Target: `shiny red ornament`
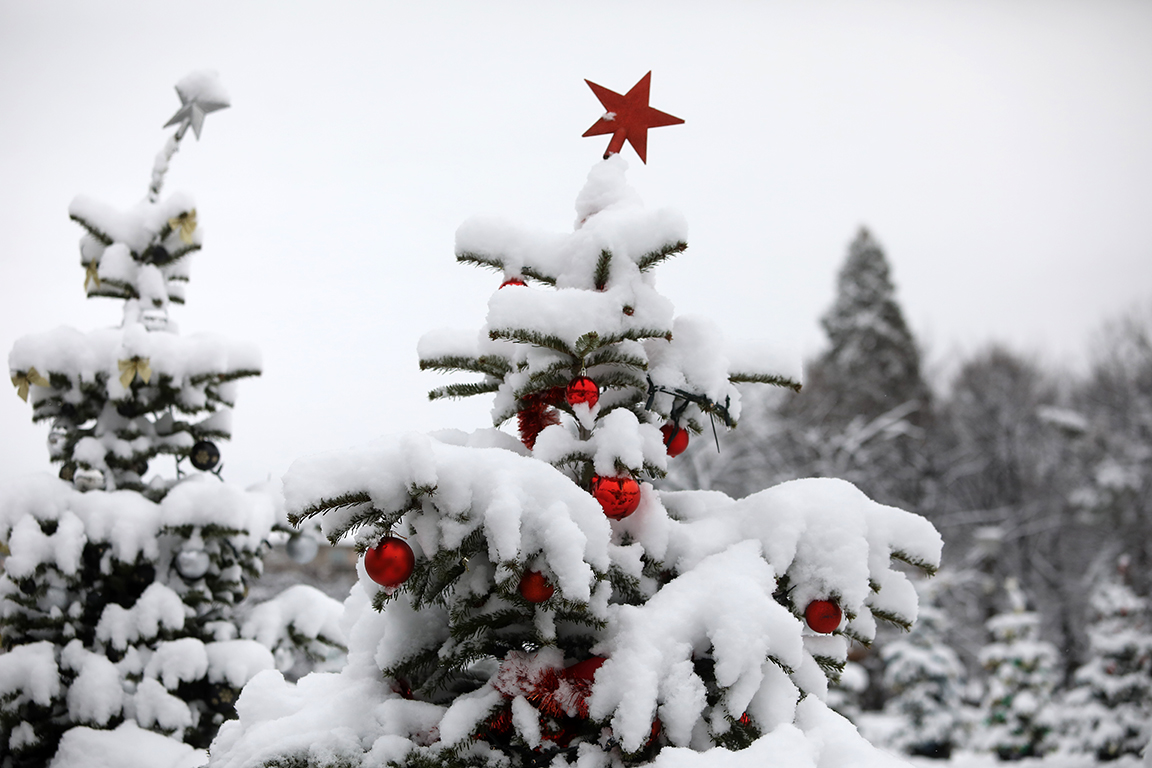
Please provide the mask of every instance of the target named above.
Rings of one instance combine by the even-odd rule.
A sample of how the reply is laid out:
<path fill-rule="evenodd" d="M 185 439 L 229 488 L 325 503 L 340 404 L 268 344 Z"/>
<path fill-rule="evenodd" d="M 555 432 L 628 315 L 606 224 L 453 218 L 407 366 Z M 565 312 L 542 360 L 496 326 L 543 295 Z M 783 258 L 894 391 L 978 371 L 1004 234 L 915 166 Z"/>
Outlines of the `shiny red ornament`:
<path fill-rule="evenodd" d="M 365 570 L 372 580 L 385 587 L 395 587 L 405 582 L 413 573 L 415 561 L 414 554 L 410 546 L 401 539 L 390 537 L 381 541 L 377 546 L 366 551 L 364 557 Z"/>
<path fill-rule="evenodd" d="M 549 599 L 554 593 L 555 589 L 541 573 L 534 571 L 527 571 L 523 574 L 519 584 L 519 592 L 528 601 L 534 603 L 542 603 Z"/>
<path fill-rule="evenodd" d="M 587 404 L 589 408 L 594 407 L 598 401 L 600 392 L 597 384 L 592 379 L 585 376 L 580 376 L 568 383 L 565 392 L 565 400 L 571 407 L 580 404 Z"/>
<path fill-rule="evenodd" d="M 563 669 L 562 676 L 570 680 L 576 680 L 592 682 L 596 672 L 603 664 L 607 659 L 603 657 L 594 656 Z"/>
<path fill-rule="evenodd" d="M 668 456 L 675 457 L 681 454 L 687 447 L 689 440 L 688 431 L 669 422 L 661 428 Z"/>
<path fill-rule="evenodd" d="M 501 289 L 507 286 L 524 286 L 525 282 L 521 279 L 516 277 L 512 277 L 504 281 L 499 287 Z"/>
<path fill-rule="evenodd" d="M 610 477 L 602 478 L 594 475 L 592 482 L 592 494 L 601 505 L 606 516 L 614 520 L 620 520 L 632 514 L 639 506 L 641 495 L 639 483 L 631 477 Z"/>
<path fill-rule="evenodd" d="M 818 633 L 827 634 L 831 633 L 839 627 L 842 619 L 842 610 L 836 602 L 825 600 L 815 600 L 807 605 L 805 612 L 805 619 L 809 627 Z"/>
<path fill-rule="evenodd" d="M 650 89 L 651 71 L 626 93 L 622 95 L 587 80 L 586 82 L 608 112 L 583 134 L 584 137 L 607 134 L 612 134 L 612 138 L 604 155 L 605 160 L 610 154 L 619 154 L 626 140 L 631 144 L 639 157 L 646 165 L 647 130 L 652 127 L 659 127 L 685 123 L 682 119 L 657 110 L 648 105 Z"/>

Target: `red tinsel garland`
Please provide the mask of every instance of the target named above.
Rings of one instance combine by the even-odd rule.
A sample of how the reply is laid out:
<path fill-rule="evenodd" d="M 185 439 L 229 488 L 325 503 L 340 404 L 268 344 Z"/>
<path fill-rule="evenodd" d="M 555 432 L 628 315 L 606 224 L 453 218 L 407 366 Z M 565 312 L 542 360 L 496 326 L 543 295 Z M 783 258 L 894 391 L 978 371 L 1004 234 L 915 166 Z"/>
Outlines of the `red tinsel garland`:
<path fill-rule="evenodd" d="M 590 695 L 595 672 L 605 660 L 596 656 L 566 668 L 551 665 L 553 660 L 538 655 L 512 651 L 503 661 L 492 685 L 509 701 L 489 722 L 486 730 L 489 735 L 508 735 L 513 729 L 510 701 L 521 695 L 540 712 L 542 720 L 560 720 L 564 718 L 588 719 L 587 699 Z M 562 724 L 542 722 L 542 738 L 566 747 L 572 736 Z"/>
<path fill-rule="evenodd" d="M 521 400 L 522 407 L 517 414 L 519 434 L 524 445 L 531 450 L 534 446 L 537 437 L 542 430 L 549 426 L 560 423 L 560 416 L 554 405 L 565 397 L 565 389 L 557 387 L 524 396 Z"/>

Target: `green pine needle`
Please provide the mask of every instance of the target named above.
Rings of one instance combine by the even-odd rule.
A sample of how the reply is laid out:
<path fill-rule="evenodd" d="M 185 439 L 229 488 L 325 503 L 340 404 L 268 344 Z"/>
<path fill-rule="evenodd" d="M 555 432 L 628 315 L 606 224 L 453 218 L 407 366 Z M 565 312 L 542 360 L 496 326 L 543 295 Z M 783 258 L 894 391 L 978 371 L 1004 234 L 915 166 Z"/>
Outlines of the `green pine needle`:
<path fill-rule="evenodd" d="M 640 259 L 637 260 L 637 264 L 641 272 L 646 271 L 659 264 L 676 254 L 683 252 L 688 247 L 686 242 L 678 241 L 678 242 L 666 245 L 661 248 L 643 255 Z"/>
<path fill-rule="evenodd" d="M 781 387 L 791 389 L 797 392 L 801 391 L 802 384 L 786 376 L 743 372 L 734 372 L 729 375 L 729 380 L 733 383 L 759 383 L 772 385 Z"/>
<path fill-rule="evenodd" d="M 600 253 L 594 273 L 594 283 L 596 290 L 601 291 L 605 289 L 610 273 L 610 266 L 612 254 L 609 250 L 605 249 Z"/>

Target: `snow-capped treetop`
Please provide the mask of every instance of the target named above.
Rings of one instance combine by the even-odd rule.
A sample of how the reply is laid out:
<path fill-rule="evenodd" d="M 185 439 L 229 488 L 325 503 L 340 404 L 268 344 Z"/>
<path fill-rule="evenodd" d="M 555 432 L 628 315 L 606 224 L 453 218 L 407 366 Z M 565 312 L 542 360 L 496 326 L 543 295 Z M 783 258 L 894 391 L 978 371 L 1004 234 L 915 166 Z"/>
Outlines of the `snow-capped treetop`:
<path fill-rule="evenodd" d="M 175 88 L 182 101 L 186 103 L 193 100 L 226 106 L 230 106 L 230 98 L 220 79 L 218 71 L 210 69 L 192 71 L 178 81 Z"/>
<path fill-rule="evenodd" d="M 525 396 L 563 385 L 582 371 L 599 383 L 602 398 L 588 418 L 634 401 L 637 390 L 652 401 L 635 413 L 645 421 L 644 410 L 670 418 L 679 391 L 706 398 L 715 407 L 690 403 L 678 416 L 686 426 L 701 430 L 706 410 L 728 426 L 734 425 L 740 413 L 740 396 L 733 383 L 764 382 L 799 388 L 799 363 L 767 348 L 767 342 L 730 347 L 717 328 L 703 318 L 675 317 L 672 303 L 656 291 L 652 268 L 686 249 L 687 226 L 681 214 L 668 209 L 648 211 L 625 179 L 627 163 L 617 154 L 594 166 L 577 200 L 577 228 L 568 234 L 533 232 L 493 218 L 473 218 L 457 229 L 456 260 L 500 270 L 506 280 L 522 281 L 495 291 L 489 302 L 487 322 L 478 332 L 439 330 L 425 336 L 419 346 L 422 367 L 445 370 L 471 370 L 487 375 L 484 383 L 448 386 L 433 393 L 435 397 L 497 392 L 492 417 L 497 426 L 516 414 Z M 643 457 L 650 466 L 663 468 L 662 450 Z"/>
<path fill-rule="evenodd" d="M 897 302 L 887 260 L 881 247 L 868 230 L 862 227 L 849 248 L 848 256 L 838 275 L 836 300 L 821 320 L 831 346 L 818 362 L 821 376 L 839 382 L 837 411 L 845 417 L 860 416 L 873 418 L 907 401 L 925 399 L 927 388 L 921 377 L 919 352 Z"/>

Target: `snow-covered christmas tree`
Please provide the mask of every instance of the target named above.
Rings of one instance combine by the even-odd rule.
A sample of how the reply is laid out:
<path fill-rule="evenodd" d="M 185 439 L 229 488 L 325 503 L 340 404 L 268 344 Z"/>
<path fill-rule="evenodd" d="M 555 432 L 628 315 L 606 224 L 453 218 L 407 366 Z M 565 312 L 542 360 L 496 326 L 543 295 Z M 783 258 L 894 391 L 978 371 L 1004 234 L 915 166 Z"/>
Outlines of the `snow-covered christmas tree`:
<path fill-rule="evenodd" d="M 1074 675 L 1074 687 L 1062 697 L 1060 715 L 1063 746 L 1070 751 L 1090 753 L 1102 760 L 1111 760 L 1126 754 L 1139 755 L 1152 736 L 1152 617 L 1147 600 L 1136 595 L 1127 582 L 1128 558 L 1122 557 L 1113 575 L 1101 581 L 1090 596 L 1089 659 Z"/>
<path fill-rule="evenodd" d="M 988 673 L 987 687 L 982 705 L 983 722 L 976 742 L 978 746 L 994 752 L 1003 760 L 1014 760 L 1042 755 L 1053 744 L 1050 735 L 1053 729 L 1052 695 L 1059 678 L 1058 655 L 1055 646 L 1039 638 L 1041 616 L 1027 609 L 1026 597 L 1014 578 L 1008 578 L 1005 584 L 1007 609 L 986 622 L 993 641 L 981 651 L 981 661 Z"/>
<path fill-rule="evenodd" d="M 80 247 L 86 293 L 124 300 L 120 325 L 86 332 L 63 327 L 17 340 L 8 360 L 17 394 L 31 403 L 34 421 L 50 423 L 49 458 L 62 466 L 57 476 L 32 476 L 0 491 L 0 541 L 10 550 L 0 582 L 0 766 L 46 766 L 62 743 L 56 764 L 71 765 L 62 755 L 99 752 L 116 743 L 127 754 L 134 752 L 186 760 L 209 744 L 245 682 L 256 672 L 275 666 L 268 646 L 243 637 L 234 609 L 261 568 L 260 556 L 276 519 L 273 495 L 239 489 L 221 480 L 219 440 L 228 438 L 237 380 L 260 373 L 260 355 L 254 347 L 207 334 L 181 336 L 168 310 L 183 301 L 191 256 L 200 249 L 203 235 L 192 198 L 184 193 L 161 195 L 168 164 L 189 127 L 199 137 L 205 114 L 228 106 L 228 97 L 213 72 L 196 72 L 176 85 L 183 106 L 168 124 L 178 126 L 156 158 L 146 199 L 124 210 L 81 196 L 72 201 L 69 215 L 85 229 Z M 323 599 L 310 601 L 312 638 L 338 635 Z M 266 617 L 247 629 L 277 641 Z"/>
<path fill-rule="evenodd" d="M 893 558 L 930 572 L 937 566 L 942 542 L 932 526 L 917 516 L 875 503 L 845 481 L 822 479 L 790 482 L 738 500 L 708 491 L 659 492 L 647 480 L 662 476 L 690 434 L 737 424 L 741 383 L 796 384 L 796 371 L 760 350 L 728 348 L 716 326 L 700 317 L 679 317 L 654 285 L 653 268 L 686 248 L 686 223 L 675 211 L 646 209 L 625 180 L 627 165 L 618 153 L 627 139 L 645 157 L 647 128 L 679 121 L 648 106 L 648 76 L 624 96 L 592 85 L 608 112 L 588 133 L 614 133 L 608 152 L 577 197 L 573 233 L 536 233 L 493 219 L 471 219 L 456 232 L 456 260 L 501 272 L 481 331 L 445 331 L 427 334 L 418 345 L 422 368 L 479 376 L 432 392 L 433 398 L 493 394 L 493 424 L 517 423 L 520 440 L 497 429 L 398 435 L 355 449 L 297 460 L 285 478 L 285 497 L 297 520 L 318 517 L 331 540 L 352 534 L 365 554 L 343 618 L 349 630 L 349 664 L 338 673 L 313 673 L 291 685 L 274 671 L 255 676 L 237 701 L 238 720 L 225 724 L 211 748 L 212 766 L 517 766 L 724 765 L 729 760 L 832 768 L 849 759 L 891 762 L 823 703 L 829 680 L 845 662 L 848 638 L 871 640 L 879 617 L 909 627 L 916 618 L 916 593 Z"/>
<path fill-rule="evenodd" d="M 893 697 L 887 702 L 885 710 L 899 717 L 901 725 L 892 735 L 892 743 L 908 754 L 947 759 L 961 740 L 964 723 L 961 698 L 964 670 L 957 654 L 946 642 L 948 627 L 946 618 L 941 610 L 930 602 L 926 605 L 923 591 L 917 621 L 907 637 L 889 642 L 880 651 L 885 665 L 883 682 Z"/>

